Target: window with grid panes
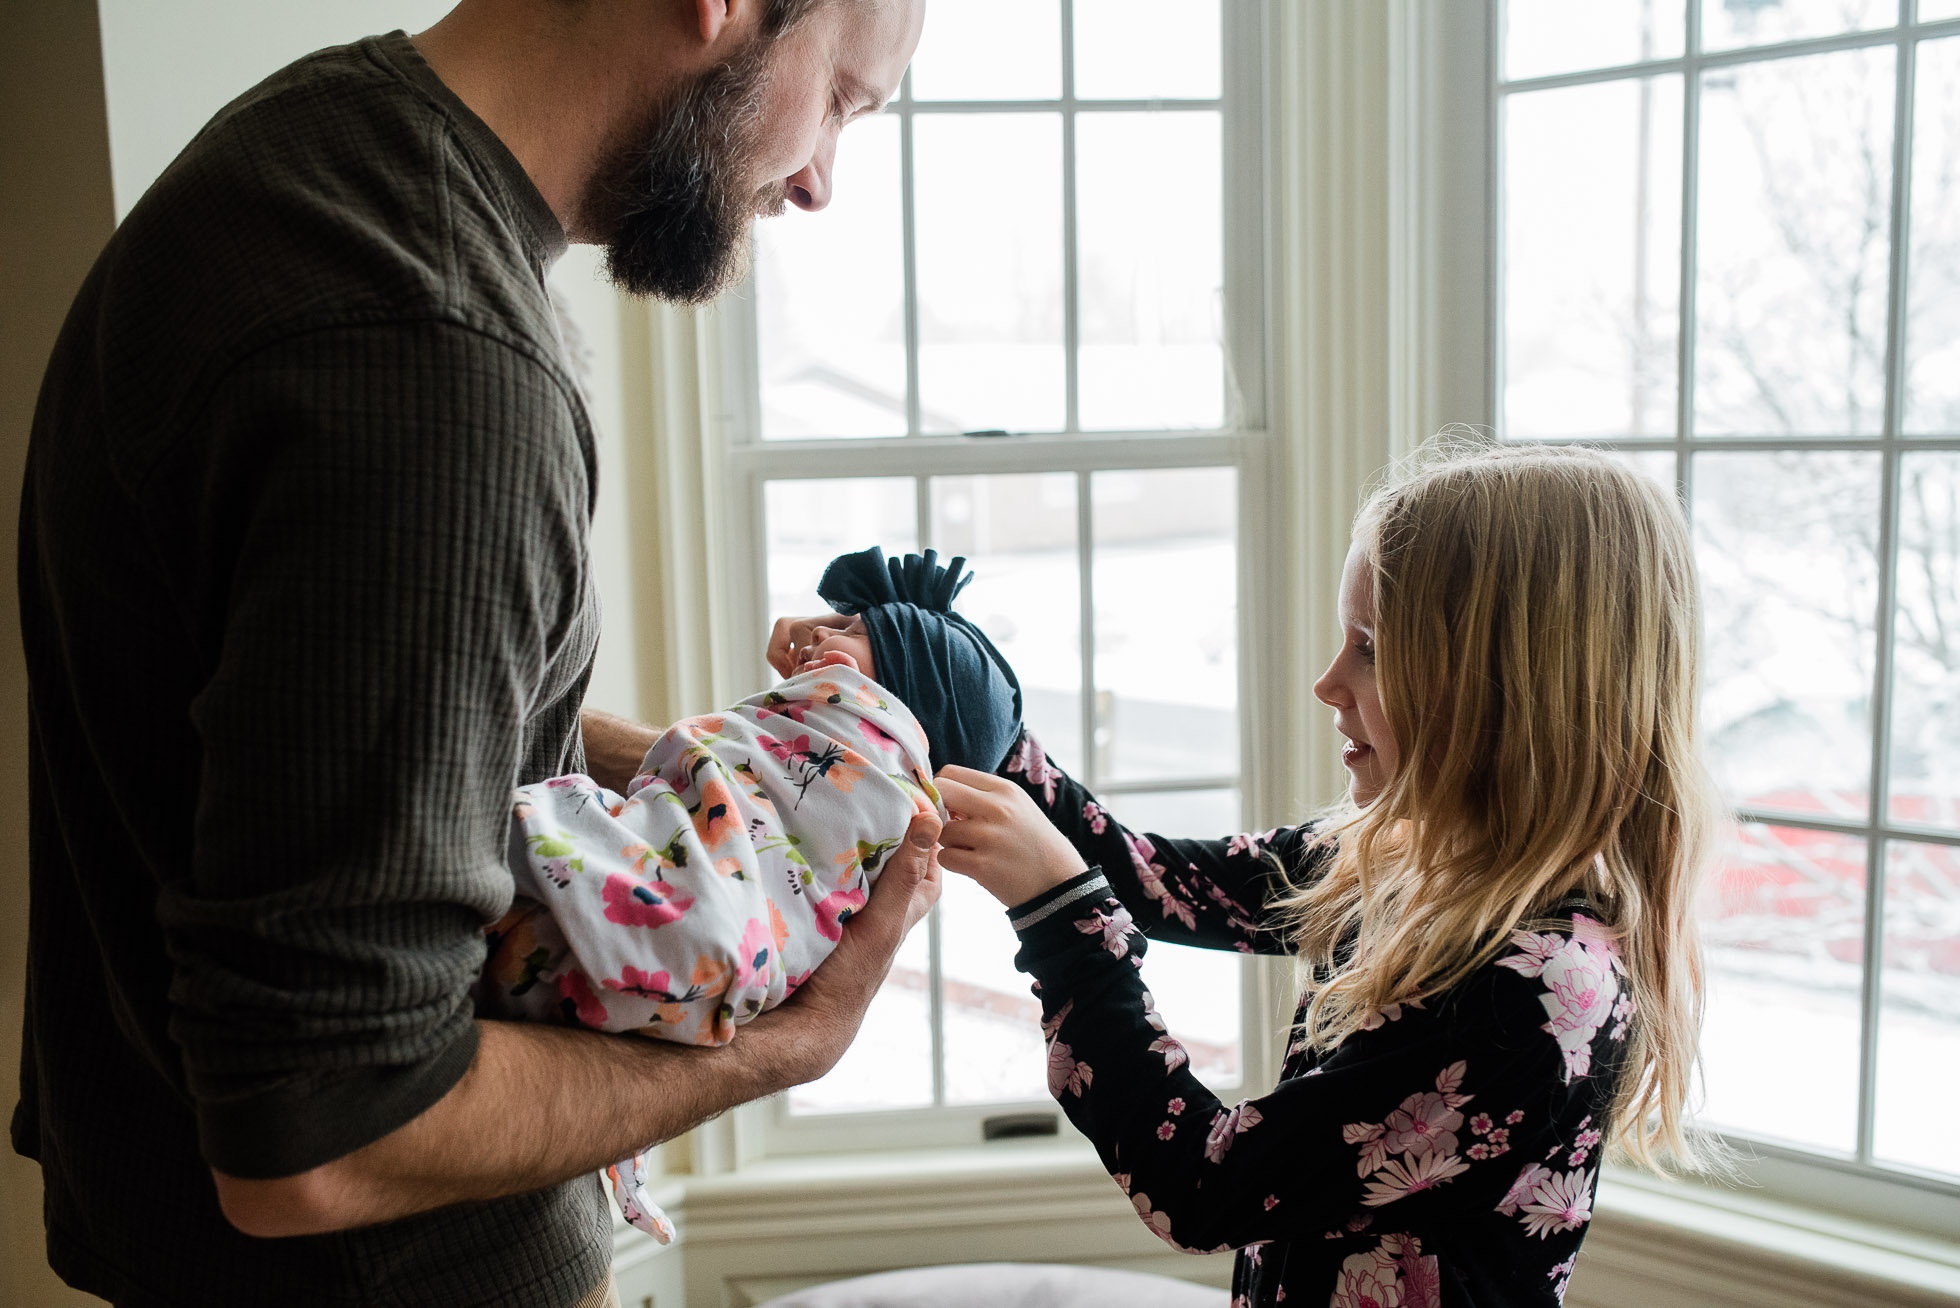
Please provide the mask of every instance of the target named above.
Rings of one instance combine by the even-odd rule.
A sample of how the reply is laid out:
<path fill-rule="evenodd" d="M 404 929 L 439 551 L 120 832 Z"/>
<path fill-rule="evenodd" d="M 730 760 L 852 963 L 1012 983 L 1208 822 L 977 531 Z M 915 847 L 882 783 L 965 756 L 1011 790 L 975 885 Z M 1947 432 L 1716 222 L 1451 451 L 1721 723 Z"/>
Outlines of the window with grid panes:
<path fill-rule="evenodd" d="M 1960 1142 L 1928 1125 L 1924 1105 L 1960 1080 L 1960 0 L 1656 0 L 1598 2 L 1580 24 L 1555 0 L 1509 0 L 1498 7 L 1493 122 L 1496 424 L 1508 440 L 1590 440 L 1678 489 L 1690 510 L 1705 590 L 1704 742 L 1736 815 L 1700 908 L 1713 974 L 1705 1034 L 1706 1121 L 1763 1149 L 1960 1194 Z"/>
<path fill-rule="evenodd" d="M 1030 730 L 1130 828 L 1174 835 L 1227 835 L 1241 824 L 1239 570 L 1242 458 L 1260 417 L 1258 240 L 1234 239 L 1233 222 L 1258 221 L 1257 149 L 1234 139 L 1258 89 L 1256 46 L 1232 28 L 1258 9 L 1206 0 L 934 0 L 912 69 L 893 104 L 840 136 L 831 206 L 757 225 L 749 370 L 728 455 L 753 523 L 755 617 L 823 611 L 813 586 L 830 557 L 869 545 L 965 556 L 977 578 L 958 603 L 1015 665 Z M 784 1097 L 778 1146 L 811 1148 L 840 1114 L 912 1112 L 922 1117 L 1048 1100 L 1038 1004 L 1012 963 L 1016 945 L 999 904 L 950 875 L 939 909 L 906 943 L 852 1050 L 829 1076 Z M 1242 962 L 1225 953 L 1152 946 L 1152 993 L 1201 1077 L 1224 1089 L 1244 1079 Z M 1256 72 L 1226 77 L 1236 59 Z"/>

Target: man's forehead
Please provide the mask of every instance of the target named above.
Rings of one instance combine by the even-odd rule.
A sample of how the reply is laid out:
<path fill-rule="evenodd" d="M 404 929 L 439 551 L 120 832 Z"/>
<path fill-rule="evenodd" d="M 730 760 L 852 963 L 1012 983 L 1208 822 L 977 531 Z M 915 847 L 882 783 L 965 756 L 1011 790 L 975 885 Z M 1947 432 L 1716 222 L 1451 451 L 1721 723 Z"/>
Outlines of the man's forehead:
<path fill-rule="evenodd" d="M 839 18 L 839 43 L 834 65 L 840 88 L 862 103 L 880 108 L 894 93 L 915 48 L 924 15 L 924 0 L 832 0 L 830 8 Z"/>

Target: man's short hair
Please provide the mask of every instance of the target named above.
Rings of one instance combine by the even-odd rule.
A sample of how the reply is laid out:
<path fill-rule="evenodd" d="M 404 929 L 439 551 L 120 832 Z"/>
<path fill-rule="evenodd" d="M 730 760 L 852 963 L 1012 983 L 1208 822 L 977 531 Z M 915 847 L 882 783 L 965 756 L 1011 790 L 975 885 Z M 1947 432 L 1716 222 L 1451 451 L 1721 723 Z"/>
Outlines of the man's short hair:
<path fill-rule="evenodd" d="M 809 16 L 833 0 L 766 0 L 761 23 L 763 36 L 767 39 L 779 36 L 790 30 Z"/>

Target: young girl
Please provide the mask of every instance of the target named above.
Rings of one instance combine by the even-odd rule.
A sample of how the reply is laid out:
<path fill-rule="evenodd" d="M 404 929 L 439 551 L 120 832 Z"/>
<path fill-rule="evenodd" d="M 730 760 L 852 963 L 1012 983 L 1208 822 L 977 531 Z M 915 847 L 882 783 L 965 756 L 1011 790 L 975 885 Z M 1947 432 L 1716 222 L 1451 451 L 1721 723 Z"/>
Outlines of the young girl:
<path fill-rule="evenodd" d="M 1358 518 L 1339 593 L 1343 648 L 1313 688 L 1348 741 L 1349 801 L 1325 822 L 1212 842 L 1130 834 L 1024 735 L 998 776 L 957 768 L 941 771 L 943 866 L 972 877 L 1007 906 L 1043 1006 L 1050 1088 L 1153 1231 L 1180 1250 L 1237 1250 L 1236 1305 L 1523 1305 L 1561 1302 L 1591 1213 L 1603 1152 L 1697 1166 L 1682 1120 L 1701 1012 L 1702 982 L 1691 904 L 1717 809 L 1695 745 L 1698 597 L 1687 526 L 1668 492 L 1596 452 L 1502 447 L 1448 457 L 1372 496 Z M 1263 1097 L 1225 1106 L 1190 1075 L 1145 986 L 1139 927 L 1154 939 L 1299 957 L 1304 989 L 1279 1085 Z"/>

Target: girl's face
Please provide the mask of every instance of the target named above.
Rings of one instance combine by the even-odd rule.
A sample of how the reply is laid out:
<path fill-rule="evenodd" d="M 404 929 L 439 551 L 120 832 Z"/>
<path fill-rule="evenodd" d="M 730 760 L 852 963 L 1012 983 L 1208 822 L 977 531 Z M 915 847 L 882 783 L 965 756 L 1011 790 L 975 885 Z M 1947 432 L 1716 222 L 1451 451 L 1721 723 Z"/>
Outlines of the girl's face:
<path fill-rule="evenodd" d="M 1375 675 L 1375 618 L 1372 580 L 1367 557 L 1358 544 L 1350 549 L 1344 565 L 1337 606 L 1344 639 L 1340 651 L 1313 687 L 1316 697 L 1335 710 L 1335 726 L 1348 740 L 1341 757 L 1350 774 L 1350 796 L 1357 807 L 1369 805 L 1393 777 L 1398 759 L 1397 747 L 1382 710 Z"/>

